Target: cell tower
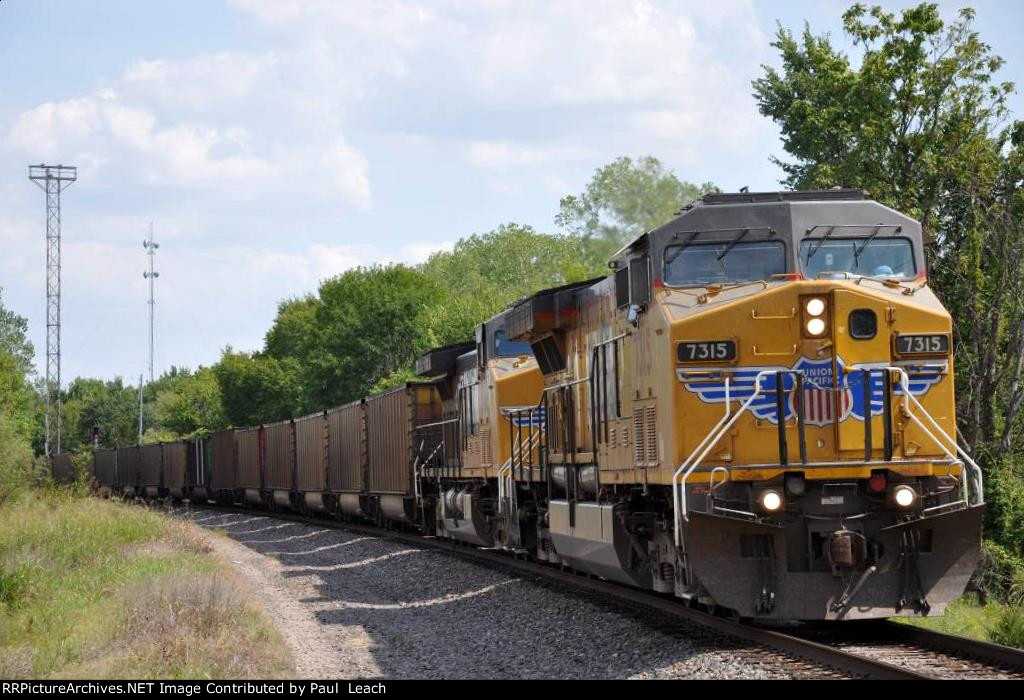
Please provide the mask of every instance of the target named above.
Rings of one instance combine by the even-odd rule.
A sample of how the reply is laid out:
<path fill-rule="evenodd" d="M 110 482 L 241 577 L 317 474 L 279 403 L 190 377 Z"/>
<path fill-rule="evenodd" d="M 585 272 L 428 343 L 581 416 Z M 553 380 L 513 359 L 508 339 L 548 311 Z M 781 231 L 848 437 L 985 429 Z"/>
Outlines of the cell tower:
<path fill-rule="evenodd" d="M 45 455 L 51 456 L 51 446 L 55 444 L 56 454 L 61 452 L 61 404 L 60 389 L 61 345 L 60 341 L 61 307 L 61 192 L 77 180 L 77 168 L 73 166 L 52 166 L 41 164 L 37 166 L 29 166 L 29 178 L 46 192 L 46 250 L 47 322 L 45 406 Z"/>
<path fill-rule="evenodd" d="M 143 241 L 143 245 L 146 250 L 149 257 L 149 268 L 148 272 L 144 272 L 144 278 L 149 280 L 149 359 L 149 373 L 150 383 L 154 382 L 154 309 L 155 305 L 154 290 L 154 283 L 156 278 L 159 277 L 159 273 L 154 270 L 154 259 L 155 253 L 159 246 L 153 239 L 153 225 L 151 221 L 149 232 L 149 238 Z"/>

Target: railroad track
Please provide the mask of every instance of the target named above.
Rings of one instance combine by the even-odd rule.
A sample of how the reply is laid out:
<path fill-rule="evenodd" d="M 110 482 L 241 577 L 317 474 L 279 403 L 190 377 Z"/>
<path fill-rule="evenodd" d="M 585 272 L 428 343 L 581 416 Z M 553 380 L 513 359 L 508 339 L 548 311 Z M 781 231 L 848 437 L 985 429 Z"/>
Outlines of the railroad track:
<path fill-rule="evenodd" d="M 794 633 L 802 638 L 854 654 L 884 661 L 890 664 L 909 669 L 935 679 L 1024 679 L 1024 651 L 999 645 L 943 633 L 919 627 L 886 620 L 878 620 L 813 627 Z"/>
<path fill-rule="evenodd" d="M 853 678 L 893 680 L 963 679 L 1024 679 L 1024 651 L 889 621 L 864 621 L 791 628 L 784 631 L 734 621 L 688 606 L 678 599 L 628 587 L 504 553 L 400 531 L 293 513 L 254 511 L 271 518 L 387 538 L 423 548 L 429 548 L 529 578 L 532 582 L 561 591 L 569 590 L 596 603 L 641 616 L 660 629 L 710 646 L 729 648 L 750 663 L 785 667 L 796 678 Z M 189 506 L 193 509 L 232 513 L 253 513 L 252 509 L 218 506 Z"/>

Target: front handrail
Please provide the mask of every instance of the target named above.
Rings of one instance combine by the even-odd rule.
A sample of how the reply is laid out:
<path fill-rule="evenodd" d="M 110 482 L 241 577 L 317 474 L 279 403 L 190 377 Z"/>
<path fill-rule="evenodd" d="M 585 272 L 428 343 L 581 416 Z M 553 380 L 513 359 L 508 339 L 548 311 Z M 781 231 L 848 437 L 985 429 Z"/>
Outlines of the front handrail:
<path fill-rule="evenodd" d="M 895 371 L 899 376 L 904 400 L 904 411 L 947 456 L 956 461 L 959 453 L 972 472 L 976 492 L 972 501 L 967 479 L 963 479 L 964 498 L 971 505 L 984 505 L 984 494 L 983 489 L 984 481 L 981 468 L 959 444 L 955 439 L 950 437 L 910 391 L 909 376 L 905 369 L 899 366 L 888 366 L 875 369 Z M 955 449 L 951 450 L 930 431 L 911 409 L 911 401 L 937 432 Z"/>
<path fill-rule="evenodd" d="M 675 543 L 678 548 L 682 543 L 682 520 L 688 520 L 686 509 L 685 486 L 686 481 L 706 455 L 739 418 L 762 393 L 761 380 L 767 375 L 774 374 L 776 370 L 763 370 L 756 375 L 754 383 L 754 391 L 735 413 L 731 413 L 730 377 L 725 377 L 725 414 L 673 474 L 674 529 Z"/>

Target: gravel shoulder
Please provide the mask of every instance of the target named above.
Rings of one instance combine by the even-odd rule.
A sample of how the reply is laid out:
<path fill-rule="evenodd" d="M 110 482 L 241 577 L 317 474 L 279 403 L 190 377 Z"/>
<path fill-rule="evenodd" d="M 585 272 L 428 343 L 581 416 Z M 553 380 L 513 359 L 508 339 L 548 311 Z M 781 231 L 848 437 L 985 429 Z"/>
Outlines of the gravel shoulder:
<path fill-rule="evenodd" d="M 600 679 L 631 678 L 789 678 L 787 669 L 749 662 L 740 651 L 710 647 L 591 602 L 430 549 L 421 549 L 383 538 L 279 520 L 267 516 L 188 509 L 176 511 L 203 528 L 228 535 L 210 537 L 219 553 L 232 563 L 253 588 L 292 649 L 300 678 L 517 678 Z"/>

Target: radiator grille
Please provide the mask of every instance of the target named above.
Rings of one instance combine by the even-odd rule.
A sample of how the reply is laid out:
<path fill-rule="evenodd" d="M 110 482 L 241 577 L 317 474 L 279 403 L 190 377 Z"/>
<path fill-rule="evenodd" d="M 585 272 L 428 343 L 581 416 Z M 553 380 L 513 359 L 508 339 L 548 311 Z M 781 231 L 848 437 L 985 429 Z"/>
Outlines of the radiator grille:
<path fill-rule="evenodd" d="M 648 464 L 657 464 L 659 458 L 656 421 L 656 407 L 653 405 L 646 407 L 646 418 L 645 435 L 647 443 L 646 458 Z"/>
<path fill-rule="evenodd" d="M 645 464 L 645 459 L 644 418 L 644 412 L 641 407 L 637 407 L 634 412 L 634 450 L 635 464 L 639 466 Z"/>

